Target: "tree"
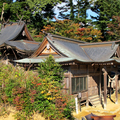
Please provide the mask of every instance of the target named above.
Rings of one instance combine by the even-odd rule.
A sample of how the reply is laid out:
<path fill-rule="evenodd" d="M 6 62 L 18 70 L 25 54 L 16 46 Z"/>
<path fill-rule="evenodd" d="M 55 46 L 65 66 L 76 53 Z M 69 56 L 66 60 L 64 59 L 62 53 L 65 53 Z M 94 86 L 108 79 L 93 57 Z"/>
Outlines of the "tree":
<path fill-rule="evenodd" d="M 32 12 L 36 13 L 35 14 L 43 11 L 41 10 L 47 6 L 45 5 L 48 5 L 49 4 L 54 6 L 55 5 L 61 1 L 59 0 L 26 0 L 32 10 Z"/>
<path fill-rule="evenodd" d="M 0 3 L 0 13 L 1 17 L 0 21 L 2 22 L 3 18 L 4 20 L 3 16 L 6 3 L 10 4 L 11 2 L 12 4 L 12 0 L 1 0 Z"/>
<path fill-rule="evenodd" d="M 102 37 L 103 39 L 101 31 L 96 29 L 91 26 L 90 26 L 86 28 L 78 28 L 78 32 L 75 34 L 79 35 L 75 38 L 77 39 L 88 42 L 101 42 Z"/>
<path fill-rule="evenodd" d="M 68 95 L 63 95 L 62 91 L 61 90 L 62 86 L 61 83 L 63 79 L 63 69 L 62 69 L 60 64 L 55 62 L 53 56 L 49 56 L 48 58 L 44 60 L 45 61 L 41 63 L 38 65 L 42 68 L 38 68 L 40 78 L 39 76 L 38 78 L 38 72 L 30 71 L 25 71 L 23 68 L 11 65 L 5 65 L 2 63 L 0 63 L 0 86 L 2 86 L 1 90 L 0 91 L 0 104 L 4 104 L 3 108 L 6 109 L 6 103 L 11 105 L 15 107 L 18 112 L 14 117 L 20 120 L 23 120 L 32 119 L 34 115 L 34 113 L 41 113 L 46 119 L 53 120 L 61 120 L 65 118 L 72 120 L 72 116 L 71 111 L 73 107 L 71 107 L 70 100 Z"/>
<path fill-rule="evenodd" d="M 58 17 L 62 19 L 67 19 L 74 20 L 74 9 L 73 0 L 63 0 L 62 3 L 63 5 L 57 8 L 60 10 L 59 15 Z"/>
<path fill-rule="evenodd" d="M 77 4 L 75 6 L 75 18 L 76 22 L 81 22 L 85 24 L 86 27 L 86 23 L 90 20 L 87 19 L 88 15 L 87 14 L 87 10 L 90 9 L 91 3 L 92 5 L 92 0 L 76 0 L 77 2 Z"/>
<path fill-rule="evenodd" d="M 96 17 L 92 16 L 91 15 L 92 19 L 96 20 L 94 21 L 94 25 L 95 23 L 100 31 L 101 29 L 102 35 L 105 37 L 102 39 L 103 41 L 108 40 L 108 37 L 106 33 L 107 33 L 107 24 L 111 23 L 109 22 L 113 20 L 112 17 L 112 16 L 116 16 L 118 15 L 119 17 L 120 13 L 120 10 L 119 12 L 120 6 L 120 1 L 118 0 L 103 0 L 105 1 L 101 0 L 96 0 L 94 3 L 93 7 L 91 7 L 91 10 L 97 14 L 97 15 Z"/>
<path fill-rule="evenodd" d="M 2 8 L 3 4 L 4 3 L 8 3 L 5 6 L 4 14 L 4 18 L 6 19 L 10 18 L 10 20 L 15 21 L 21 18 L 27 22 L 29 19 L 30 21 L 30 17 L 34 15 L 35 16 L 39 14 L 40 16 L 43 15 L 42 18 L 43 16 L 46 20 L 46 18 L 50 18 L 52 19 L 55 14 L 54 13 L 53 9 L 54 5 L 55 5 L 59 2 L 61 1 L 57 0 L 2 0 L 0 3 L 1 8 Z M 1 13 L 2 9 L 0 9 L 0 11 Z"/>
<path fill-rule="evenodd" d="M 109 36 L 109 40 L 116 40 L 120 39 L 120 16 L 114 16 L 112 17 L 113 21 L 112 19 L 111 23 L 108 24 L 108 31 L 107 32 L 110 37 Z"/>
<path fill-rule="evenodd" d="M 14 22 L 17 20 L 20 20 L 22 17 L 22 20 L 26 20 L 26 21 L 30 19 L 30 15 L 32 14 L 30 9 L 29 8 L 29 7 L 25 0 L 16 0 L 18 1 L 10 0 L 4 0 L 0 2 L 1 7 L 3 3 L 4 5 L 4 12 L 2 22 L 6 22 L 8 20 Z M 2 8 L 0 11 L 2 14 Z"/>
<path fill-rule="evenodd" d="M 38 71 L 39 75 L 39 76 L 41 79 L 45 79 L 46 77 L 46 82 L 48 79 L 48 82 L 53 82 L 54 80 L 54 84 L 57 88 L 58 85 L 60 88 L 63 79 L 64 77 L 64 73 L 63 69 L 62 69 L 60 64 L 56 63 L 53 56 L 51 55 L 47 58 L 45 58 L 47 59 L 43 61 L 45 62 L 39 63 Z"/>
<path fill-rule="evenodd" d="M 39 33 L 42 28 L 43 30 L 43 26 L 47 25 L 48 23 L 49 25 L 50 19 L 52 19 L 55 14 L 54 13 L 53 8 L 55 4 L 56 3 L 58 3 L 54 0 L 51 0 L 51 2 L 49 2 L 46 0 L 44 1 L 42 0 L 41 5 L 39 10 L 36 6 L 36 5 L 38 2 L 38 7 L 39 6 L 39 2 L 41 1 L 37 0 L 39 1 L 35 0 L 33 1 L 31 0 L 31 2 L 30 3 L 26 0 L 4 0 L 0 1 L 0 3 L 1 8 L 3 7 L 3 3 L 6 3 L 4 7 L 4 12 L 2 21 L 3 23 L 8 22 L 15 22 L 19 20 L 25 21 L 25 24 L 26 22 L 28 28 L 31 33 L 32 37 L 34 37 L 34 35 Z M 31 4 L 29 4 L 32 2 L 37 2 L 35 5 L 32 5 L 34 7 L 31 7 Z M 2 9 L 0 9 L 0 12 L 2 12 Z"/>
<path fill-rule="evenodd" d="M 88 17 L 87 14 L 87 10 L 91 8 L 90 7 L 92 3 L 93 0 L 75 0 L 73 3 L 73 0 L 63 0 L 65 1 L 61 2 L 65 4 L 61 7 L 58 7 L 60 11 L 59 16 L 59 18 L 66 19 L 75 20 L 77 22 L 83 22 L 86 26 L 86 24 L 89 20 L 86 18 Z"/>
<path fill-rule="evenodd" d="M 63 95 L 62 91 L 63 87 L 63 85 L 64 71 L 59 63 L 56 63 L 54 57 L 51 55 L 45 59 L 44 62 L 39 63 L 38 71 L 41 82 L 40 82 L 41 84 L 40 89 L 42 89 L 42 91 L 39 91 L 40 95 L 39 98 L 41 98 L 41 96 L 45 96 L 44 97 L 43 101 L 49 101 L 49 104 L 45 104 L 43 110 L 47 117 L 50 116 L 51 120 L 56 120 L 54 119 L 61 120 L 64 118 L 67 118 L 71 120 L 73 120 L 71 112 L 72 110 L 71 105 L 72 107 L 72 103 L 71 103 L 68 95 Z M 38 109 L 40 109 L 40 105 L 39 104 Z M 39 103 L 37 102 L 33 105 L 36 106 L 36 103 Z M 38 101 L 38 98 L 37 99 Z M 43 104 L 42 105 L 43 107 Z"/>
<path fill-rule="evenodd" d="M 57 20 L 57 22 L 52 22 L 51 25 L 44 26 L 44 29 L 40 30 L 43 31 L 44 31 L 48 33 L 51 33 L 66 37 L 80 40 L 88 42 L 94 42 L 101 41 L 102 35 L 101 31 L 96 29 L 92 27 L 81 28 L 81 25 L 78 23 L 73 22 L 75 21 L 69 20 L 65 19 L 67 20 Z M 38 35 L 35 36 L 37 37 L 42 37 L 43 35 L 43 33 L 41 31 L 40 34 Z"/>

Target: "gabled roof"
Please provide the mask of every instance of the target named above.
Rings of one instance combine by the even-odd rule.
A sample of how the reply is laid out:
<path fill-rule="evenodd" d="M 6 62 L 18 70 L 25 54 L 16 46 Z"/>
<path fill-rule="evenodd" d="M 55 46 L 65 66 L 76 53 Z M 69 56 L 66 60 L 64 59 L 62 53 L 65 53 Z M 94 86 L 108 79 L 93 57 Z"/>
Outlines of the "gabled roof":
<path fill-rule="evenodd" d="M 26 52 L 26 51 L 29 52 L 34 51 L 39 47 L 40 43 L 35 42 L 31 36 L 27 28 L 26 24 L 22 21 L 19 22 L 6 24 L 2 25 L 2 28 L 0 32 L 0 46 L 1 48 L 5 46 L 10 46 L 15 49 L 19 49 L 18 50 Z"/>
<path fill-rule="evenodd" d="M 44 50 L 45 46 L 48 44 L 52 47 L 57 54 L 58 52 L 57 57 L 55 56 L 56 63 L 57 62 L 61 62 L 72 61 L 76 60 L 82 62 L 107 62 L 116 60 L 111 57 L 115 54 L 115 53 L 119 45 L 114 42 L 91 43 L 88 43 L 76 40 L 63 37 L 55 35 L 48 34 L 45 38 L 42 43 L 36 51 L 31 57 L 32 58 L 20 59 L 22 60 L 17 60 L 14 62 L 29 63 L 38 63 L 42 61 L 42 60 L 46 57 L 41 54 Z"/>
<path fill-rule="evenodd" d="M 56 48 L 62 53 L 66 56 L 70 58 L 79 59 L 81 61 L 85 61 L 83 62 L 87 61 L 91 61 L 91 60 L 84 52 L 81 47 L 79 47 L 78 43 L 75 42 L 75 43 L 69 41 L 55 40 L 54 38 L 54 42 L 52 41 L 47 37 L 48 41 Z"/>
<path fill-rule="evenodd" d="M 50 45 L 56 52 L 59 52 L 59 54 L 63 54 L 61 55 L 66 56 L 64 51 L 60 51 L 59 47 L 62 48 L 60 46 L 61 44 L 64 49 L 64 45 L 62 44 L 67 44 L 67 45 L 70 49 L 71 50 L 75 48 L 75 47 L 77 47 L 72 45 L 77 45 L 79 48 L 78 44 L 82 43 L 83 44 L 87 42 L 82 41 L 69 38 L 61 36 L 55 35 L 48 33 L 46 37 L 45 37 L 43 41 L 39 47 L 33 54 L 31 57 L 35 57 L 39 56 L 39 55 L 42 51 L 44 48 L 44 47 L 47 43 L 48 41 Z"/>

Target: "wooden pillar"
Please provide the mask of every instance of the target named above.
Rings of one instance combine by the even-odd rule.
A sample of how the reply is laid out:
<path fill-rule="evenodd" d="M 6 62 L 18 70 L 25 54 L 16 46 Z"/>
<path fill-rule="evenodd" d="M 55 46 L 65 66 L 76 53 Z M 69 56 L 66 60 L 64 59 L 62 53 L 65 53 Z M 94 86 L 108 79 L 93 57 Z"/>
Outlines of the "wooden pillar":
<path fill-rule="evenodd" d="M 105 72 L 103 73 L 104 77 L 104 109 L 106 109 L 107 103 L 107 72 Z"/>
<path fill-rule="evenodd" d="M 118 104 L 118 74 L 116 74 L 115 77 L 115 87 L 116 85 L 115 90 L 115 97 L 116 99 L 115 104 Z"/>
<path fill-rule="evenodd" d="M 88 101 L 89 98 L 88 87 L 89 75 L 87 75 L 87 95 L 86 104 L 87 108 L 89 104 L 89 99 Z"/>
<path fill-rule="evenodd" d="M 71 72 L 71 67 L 70 65 L 68 73 L 69 75 L 69 93 L 71 96 L 72 92 L 72 85 Z"/>
<path fill-rule="evenodd" d="M 110 80 L 110 84 L 109 95 L 110 100 L 111 98 L 111 82 Z"/>
<path fill-rule="evenodd" d="M 87 108 L 89 104 L 89 99 L 88 101 L 89 97 L 88 88 L 89 76 L 89 65 L 87 65 L 87 95 L 86 104 Z"/>
<path fill-rule="evenodd" d="M 99 83 L 99 91 L 100 101 L 101 99 L 101 68 L 100 66 L 100 70 Z"/>

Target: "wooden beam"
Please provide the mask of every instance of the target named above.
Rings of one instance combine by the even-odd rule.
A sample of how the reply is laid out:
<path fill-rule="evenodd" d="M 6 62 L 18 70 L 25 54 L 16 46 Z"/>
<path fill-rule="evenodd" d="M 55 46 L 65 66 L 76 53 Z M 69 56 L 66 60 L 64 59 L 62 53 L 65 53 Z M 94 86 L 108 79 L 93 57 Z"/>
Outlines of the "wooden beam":
<path fill-rule="evenodd" d="M 107 103 L 107 72 L 105 72 L 103 73 L 104 77 L 104 109 L 106 109 Z"/>
<path fill-rule="evenodd" d="M 115 77 L 115 87 L 116 85 L 115 90 L 115 97 L 116 99 L 115 104 L 118 104 L 118 74 L 116 74 Z"/>
<path fill-rule="evenodd" d="M 100 66 L 105 65 L 113 65 L 115 63 L 111 62 L 106 62 L 108 63 L 94 63 L 94 65 L 102 65 Z"/>
<path fill-rule="evenodd" d="M 101 96 L 101 75 L 102 71 L 101 70 L 101 66 L 99 66 L 100 70 L 99 81 L 99 91 L 100 101 L 102 99 Z"/>

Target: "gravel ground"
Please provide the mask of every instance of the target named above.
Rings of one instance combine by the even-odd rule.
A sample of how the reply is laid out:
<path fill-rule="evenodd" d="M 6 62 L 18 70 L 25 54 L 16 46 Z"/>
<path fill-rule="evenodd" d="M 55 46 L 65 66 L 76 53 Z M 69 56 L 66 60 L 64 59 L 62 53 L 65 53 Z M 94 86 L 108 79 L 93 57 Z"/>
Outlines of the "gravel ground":
<path fill-rule="evenodd" d="M 80 110 L 78 114 L 75 113 L 77 112 L 73 112 L 73 116 L 77 119 L 75 120 L 81 120 L 81 118 L 91 113 L 101 116 L 100 115 L 104 116 L 102 115 L 115 115 L 117 116 L 113 119 L 116 120 L 120 120 L 120 94 L 118 94 L 118 104 L 115 104 L 115 94 L 111 94 L 113 95 L 111 96 L 112 102 L 108 97 L 107 100 L 107 105 L 106 109 L 103 109 L 102 105 L 99 105 L 95 107 L 91 106 L 87 107 L 86 106 L 82 106 L 81 111 L 80 113 Z"/>

